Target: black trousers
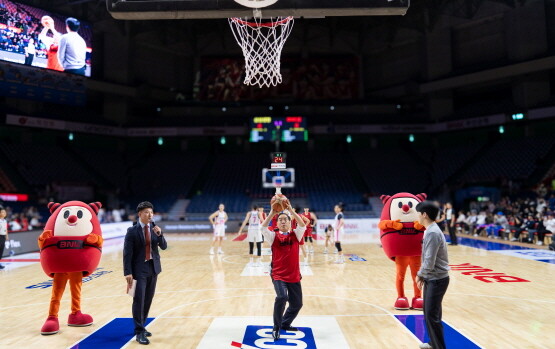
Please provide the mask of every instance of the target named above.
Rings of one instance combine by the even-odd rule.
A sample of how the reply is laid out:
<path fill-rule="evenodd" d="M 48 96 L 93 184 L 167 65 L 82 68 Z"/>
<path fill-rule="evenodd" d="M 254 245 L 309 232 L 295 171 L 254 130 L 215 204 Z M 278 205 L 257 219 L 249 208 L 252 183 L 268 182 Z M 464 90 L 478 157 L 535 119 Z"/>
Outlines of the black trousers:
<path fill-rule="evenodd" d="M 145 271 L 142 275 L 137 275 L 137 282 L 135 291 L 135 295 L 133 299 L 132 311 L 135 328 L 135 334 L 136 334 L 146 331 L 144 326 L 152 303 L 152 301 L 155 291 L 157 280 L 157 275 L 154 270 L 153 260 L 146 262 Z"/>
<path fill-rule="evenodd" d="M 262 242 L 256 242 L 257 250 L 257 254 L 260 258 L 261 254 L 261 248 Z M 252 255 L 253 255 L 254 246 L 254 242 L 249 242 L 249 254 Z"/>
<path fill-rule="evenodd" d="M 32 65 L 32 63 L 34 59 L 34 54 L 29 54 L 25 57 L 25 61 L 24 64 L 27 65 Z"/>
<path fill-rule="evenodd" d="M 274 321 L 274 329 L 291 326 L 291 324 L 298 314 L 303 305 L 302 300 L 302 292 L 301 283 L 289 283 L 279 280 L 273 280 L 273 282 L 276 294 L 273 317 Z M 284 315 L 285 304 L 289 301 L 289 305 Z"/>
<path fill-rule="evenodd" d="M 449 277 L 442 278 L 444 279 L 426 281 L 424 287 L 424 314 L 426 326 L 430 339 L 430 344 L 433 349 L 446 349 L 442 321 L 442 300 L 447 290 L 449 282 Z"/>
<path fill-rule="evenodd" d="M 455 228 L 455 227 L 451 225 L 452 221 L 450 220 L 446 220 L 446 223 L 449 234 L 451 240 L 451 244 L 456 245 L 458 244 Z"/>
<path fill-rule="evenodd" d="M 6 235 L 0 235 L 0 259 L 2 259 L 2 256 L 4 251 L 6 239 Z"/>

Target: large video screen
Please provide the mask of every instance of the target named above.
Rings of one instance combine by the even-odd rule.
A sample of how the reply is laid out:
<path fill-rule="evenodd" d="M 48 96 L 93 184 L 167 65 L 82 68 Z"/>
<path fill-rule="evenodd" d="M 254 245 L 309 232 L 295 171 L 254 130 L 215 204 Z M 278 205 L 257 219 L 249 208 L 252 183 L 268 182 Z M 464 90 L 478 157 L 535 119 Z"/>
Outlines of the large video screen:
<path fill-rule="evenodd" d="M 270 116 L 261 116 L 257 117 L 254 117 L 251 122 L 250 141 L 252 142 L 277 141 L 278 139 L 283 142 L 304 141 L 308 141 L 308 132 L 306 122 L 306 118 L 301 116 L 272 117 Z"/>
<path fill-rule="evenodd" d="M 88 23 L 78 18 L 66 17 L 47 11 L 12 1 L 0 0 L 0 60 L 18 63 L 36 67 L 44 68 L 87 76 L 91 76 L 92 26 Z"/>

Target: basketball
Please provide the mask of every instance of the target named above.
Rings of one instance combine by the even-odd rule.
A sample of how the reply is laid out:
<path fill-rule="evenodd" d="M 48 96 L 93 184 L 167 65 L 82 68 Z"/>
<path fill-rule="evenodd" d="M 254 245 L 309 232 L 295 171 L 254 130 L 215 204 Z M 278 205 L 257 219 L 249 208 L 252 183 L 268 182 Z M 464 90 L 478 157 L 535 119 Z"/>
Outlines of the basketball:
<path fill-rule="evenodd" d="M 284 210 L 288 205 L 289 201 L 285 195 L 281 194 L 277 194 L 272 197 L 270 204 L 273 210 L 277 212 L 280 212 Z"/>
<path fill-rule="evenodd" d="M 46 15 L 41 18 L 41 23 L 44 27 L 49 28 L 53 28 L 54 26 L 54 22 L 52 18 L 52 17 Z"/>

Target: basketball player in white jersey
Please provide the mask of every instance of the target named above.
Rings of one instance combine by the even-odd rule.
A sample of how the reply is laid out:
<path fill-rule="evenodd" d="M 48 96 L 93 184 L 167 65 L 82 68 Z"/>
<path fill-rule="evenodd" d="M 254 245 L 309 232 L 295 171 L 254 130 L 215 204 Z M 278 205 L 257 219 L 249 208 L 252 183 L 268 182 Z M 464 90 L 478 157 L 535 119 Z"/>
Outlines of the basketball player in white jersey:
<path fill-rule="evenodd" d="M 341 241 L 344 234 L 344 223 L 343 206 L 340 204 L 334 206 L 334 210 L 336 214 L 335 218 L 334 227 L 334 234 L 335 246 L 338 252 L 338 257 L 335 263 L 342 264 L 344 263 L 344 258 L 342 249 L 341 245 Z"/>
<path fill-rule="evenodd" d="M 260 229 L 260 225 L 264 220 L 263 214 L 259 211 L 257 206 L 253 204 L 252 210 L 246 214 L 245 218 L 237 234 L 238 237 L 247 223 L 249 224 L 247 234 L 247 239 L 249 243 L 249 251 L 250 259 L 249 266 L 253 266 L 257 267 L 262 266 L 261 261 L 261 256 L 262 234 Z M 258 258 L 256 263 L 253 262 L 253 257 L 254 243 L 256 243 L 257 249 L 257 254 Z"/>
<path fill-rule="evenodd" d="M 210 253 L 211 255 L 214 254 L 214 245 L 218 245 L 218 254 L 223 254 L 223 251 L 221 247 L 223 238 L 225 235 L 225 224 L 228 220 L 228 216 L 224 210 L 225 207 L 224 204 L 220 204 L 219 209 L 209 216 L 209 222 L 213 225 L 214 229 L 214 237 L 211 244 Z"/>

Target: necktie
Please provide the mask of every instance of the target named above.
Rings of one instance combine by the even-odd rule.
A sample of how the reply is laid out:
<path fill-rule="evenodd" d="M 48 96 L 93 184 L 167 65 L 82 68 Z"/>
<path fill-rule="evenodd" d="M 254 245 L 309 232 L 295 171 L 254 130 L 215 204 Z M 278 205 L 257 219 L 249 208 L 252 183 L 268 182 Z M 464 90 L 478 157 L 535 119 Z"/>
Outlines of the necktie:
<path fill-rule="evenodd" d="M 151 248 L 151 238 L 149 230 L 147 225 L 144 226 L 145 242 L 145 260 L 148 261 L 152 258 L 150 256 Z"/>

